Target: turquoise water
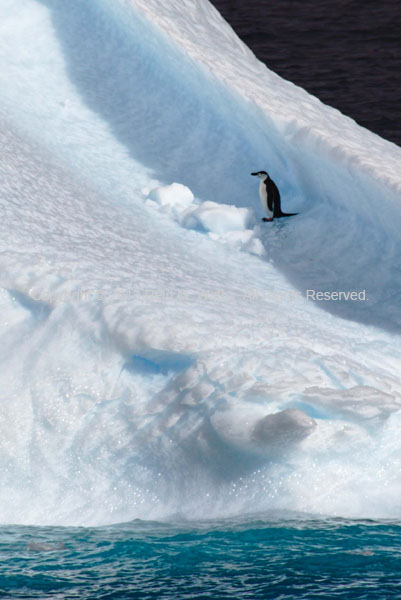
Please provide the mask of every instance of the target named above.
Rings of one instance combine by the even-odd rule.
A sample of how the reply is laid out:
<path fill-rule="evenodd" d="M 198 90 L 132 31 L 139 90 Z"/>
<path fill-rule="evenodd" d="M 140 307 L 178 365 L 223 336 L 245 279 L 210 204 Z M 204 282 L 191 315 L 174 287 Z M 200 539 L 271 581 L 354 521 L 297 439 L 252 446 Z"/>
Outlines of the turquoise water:
<path fill-rule="evenodd" d="M 153 523 L 140 521 L 100 528 L 81 528 L 10 526 L 0 529 L 0 598 L 112 599 L 125 598 L 151 599 L 224 598 L 264 599 L 315 598 L 376 599 L 401 598 L 401 523 L 365 521 L 323 520 L 308 518 L 288 518 L 276 517 L 270 519 L 192 523 Z"/>

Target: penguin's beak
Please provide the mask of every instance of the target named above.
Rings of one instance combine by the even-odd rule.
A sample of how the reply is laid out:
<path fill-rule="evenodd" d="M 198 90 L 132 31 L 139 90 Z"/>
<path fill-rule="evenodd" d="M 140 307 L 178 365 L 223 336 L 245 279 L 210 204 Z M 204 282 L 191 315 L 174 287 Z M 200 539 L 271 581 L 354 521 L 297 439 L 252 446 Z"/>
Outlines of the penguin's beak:
<path fill-rule="evenodd" d="M 252 176 L 256 176 L 259 174 L 257 173 L 251 173 Z"/>

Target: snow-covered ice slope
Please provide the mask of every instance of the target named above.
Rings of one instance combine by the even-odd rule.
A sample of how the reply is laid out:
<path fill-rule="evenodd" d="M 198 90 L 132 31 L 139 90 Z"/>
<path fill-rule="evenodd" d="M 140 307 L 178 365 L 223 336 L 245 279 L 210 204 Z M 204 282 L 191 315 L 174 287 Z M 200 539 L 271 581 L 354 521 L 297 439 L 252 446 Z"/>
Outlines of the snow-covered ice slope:
<path fill-rule="evenodd" d="M 1 288 L 0 355 L 0 517 L 2 523 L 101 524 L 139 518 L 212 517 L 278 509 L 353 516 L 400 516 L 400 291 L 400 149 L 365 130 L 264 68 L 206 0 L 165 3 L 158 0 L 0 0 L 0 198 Z M 300 215 L 283 224 L 257 226 L 261 214 L 255 181 L 249 175 L 256 169 L 268 169 L 282 191 L 284 210 L 299 210 Z M 305 299 L 307 289 L 365 291 L 367 301 L 313 302 Z"/>

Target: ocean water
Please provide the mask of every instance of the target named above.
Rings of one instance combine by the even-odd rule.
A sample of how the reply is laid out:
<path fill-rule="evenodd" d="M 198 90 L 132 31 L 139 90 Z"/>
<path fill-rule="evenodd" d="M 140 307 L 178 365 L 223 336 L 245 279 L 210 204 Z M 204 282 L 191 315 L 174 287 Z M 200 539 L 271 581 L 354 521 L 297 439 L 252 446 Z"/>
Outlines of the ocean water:
<path fill-rule="evenodd" d="M 274 515 L 270 517 L 237 521 L 156 523 L 140 521 L 100 528 L 26 527 L 18 526 L 3 527 L 0 536 L 0 594 L 2 598 L 113 599 L 165 599 L 214 598 L 280 599 L 301 598 L 381 599 L 401 598 L 401 523 L 331 519 L 326 520 L 294 515 Z"/>
<path fill-rule="evenodd" d="M 242 39 L 267 66 L 281 76 L 304 88 L 328 104 L 354 119 L 361 125 L 389 140 L 401 145 L 401 71 L 399 67 L 400 45 L 401 3 L 394 0 L 383 2 L 371 0 L 323 0 L 318 3 L 314 0 L 282 0 L 274 2 L 270 0 L 211 0 L 214 5 Z"/>

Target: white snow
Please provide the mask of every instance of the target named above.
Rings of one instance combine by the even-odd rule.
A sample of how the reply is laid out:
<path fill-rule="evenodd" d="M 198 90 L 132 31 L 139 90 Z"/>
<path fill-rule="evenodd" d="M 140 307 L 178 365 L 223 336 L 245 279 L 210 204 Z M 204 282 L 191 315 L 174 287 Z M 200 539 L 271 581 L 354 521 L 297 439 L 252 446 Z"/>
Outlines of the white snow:
<path fill-rule="evenodd" d="M 244 231 L 250 223 L 255 222 L 254 214 L 251 210 L 230 205 L 220 204 L 210 201 L 205 201 L 196 209 L 185 215 L 184 224 L 186 227 L 201 228 L 207 231 L 218 234 L 222 234 L 233 231 Z"/>
<path fill-rule="evenodd" d="M 260 256 L 265 255 L 265 251 L 260 238 L 261 228 L 257 226 L 253 210 L 210 201 L 196 201 L 192 192 L 188 187 L 178 183 L 156 188 L 150 192 L 146 202 L 147 206 L 158 209 L 185 227 L 191 229 L 208 234 L 210 238 L 238 249 Z"/>
<path fill-rule="evenodd" d="M 144 0 L 52 0 L 3 0 L 0 6 L 0 203 L 3 211 L 0 221 L 0 307 L 0 522 L 8 523 L 96 525 L 139 518 L 160 519 L 179 514 L 189 518 L 215 517 L 278 509 L 356 517 L 400 517 L 401 326 L 400 149 L 363 128 L 263 67 L 206 0 L 183 0 L 179 3 Z M 280 188 L 284 210 L 301 214 L 278 222 L 262 224 L 257 186 L 250 172 L 266 168 Z M 366 301 L 307 301 L 307 290 L 366 292 Z"/>
<path fill-rule="evenodd" d="M 193 204 L 194 198 L 192 191 L 186 186 L 179 183 L 172 183 L 171 185 L 158 187 L 151 191 L 149 195 L 149 198 L 161 206 L 178 207 L 182 210 Z"/>

